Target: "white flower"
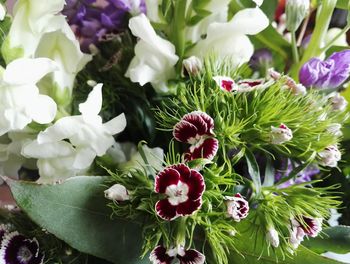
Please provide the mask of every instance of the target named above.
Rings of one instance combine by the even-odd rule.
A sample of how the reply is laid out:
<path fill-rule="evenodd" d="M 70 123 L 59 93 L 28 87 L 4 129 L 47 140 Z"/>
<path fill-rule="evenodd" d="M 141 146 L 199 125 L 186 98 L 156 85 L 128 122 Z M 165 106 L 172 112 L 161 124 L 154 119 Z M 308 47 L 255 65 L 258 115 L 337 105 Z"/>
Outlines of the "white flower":
<path fill-rule="evenodd" d="M 15 5 L 13 13 L 13 21 L 7 38 L 5 42 L 5 46 L 2 47 L 2 53 L 8 61 L 12 60 L 19 57 L 28 57 L 33 56 L 43 33 L 53 31 L 59 29 L 61 26 L 59 17 L 63 15 L 58 15 L 63 8 L 65 1 L 63 0 L 53 0 L 47 1 L 44 5 L 42 0 L 18 0 Z"/>
<path fill-rule="evenodd" d="M 135 144 L 127 142 L 125 143 L 121 143 L 115 142 L 107 152 L 108 155 L 110 155 L 113 161 L 118 164 L 120 168 L 124 170 L 135 169 L 141 169 L 146 166 L 145 162 L 142 157 Z M 159 171 L 163 169 L 163 161 L 164 153 L 163 149 L 158 147 L 154 148 L 150 148 L 146 145 L 142 145 L 142 151 L 143 151 L 148 163 L 148 165 Z"/>
<path fill-rule="evenodd" d="M 3 21 L 6 15 L 6 9 L 4 5 L 2 4 L 0 4 L 0 21 Z"/>
<path fill-rule="evenodd" d="M 183 67 L 189 75 L 194 76 L 198 74 L 199 74 L 203 67 L 201 59 L 195 56 L 192 56 L 183 60 Z"/>
<path fill-rule="evenodd" d="M 44 90 L 46 94 L 49 94 L 60 105 L 65 106 L 70 103 L 72 91 L 76 74 L 91 60 L 92 56 L 82 53 L 80 49 L 80 45 L 74 34 L 62 15 L 61 18 L 61 26 L 59 30 L 54 31 L 43 34 L 35 52 L 35 57 L 45 57 L 53 60 L 58 64 L 59 69 L 53 73 L 50 81 L 42 82 L 40 88 Z"/>
<path fill-rule="evenodd" d="M 229 58 L 233 65 L 239 65 L 248 61 L 253 54 L 254 48 L 248 37 L 245 35 L 253 35 L 257 34 L 268 26 L 269 20 L 260 8 L 248 8 L 240 11 L 228 22 L 224 23 L 213 23 L 209 26 L 206 38 L 204 40 L 200 40 L 190 53 L 199 57 L 204 57 L 213 52 L 220 58 Z"/>
<path fill-rule="evenodd" d="M 28 157 L 38 158 L 38 166 L 41 177 L 41 181 L 48 180 L 53 177 L 68 178 L 84 172 L 89 168 L 96 156 L 103 156 L 106 152 L 115 142 L 113 135 L 122 132 L 126 125 L 126 120 L 124 114 L 119 115 L 106 123 L 102 123 L 102 118 L 98 115 L 102 106 L 102 84 L 97 84 L 90 93 L 85 103 L 79 104 L 80 115 L 64 117 L 60 119 L 53 125 L 44 131 L 39 133 L 37 139 L 28 145 L 24 146 L 22 153 Z M 58 173 L 64 174 L 63 176 Z"/>
<path fill-rule="evenodd" d="M 266 235 L 266 239 L 273 247 L 277 248 L 279 245 L 279 237 L 278 233 L 275 228 L 269 228 Z"/>
<path fill-rule="evenodd" d="M 44 58 L 40 58 L 36 59 L 18 59 L 10 63 L 4 71 L 0 80 L 0 136 L 10 131 L 21 130 L 33 121 L 42 124 L 50 123 L 55 117 L 57 109 L 56 104 L 49 96 L 39 94 L 39 90 L 36 84 L 39 80 L 47 74 L 57 69 L 56 64 L 51 60 Z"/>
<path fill-rule="evenodd" d="M 336 145 L 330 145 L 322 151 L 318 153 L 319 158 L 319 162 L 322 166 L 335 167 L 337 166 L 337 163 L 340 159 L 341 161 L 341 153 Z"/>
<path fill-rule="evenodd" d="M 329 98 L 330 104 L 331 102 L 332 108 L 336 111 L 344 111 L 346 108 L 348 104 L 348 103 L 345 98 L 338 93 L 334 93 L 336 94 L 332 94 Z"/>
<path fill-rule="evenodd" d="M 341 130 L 342 126 L 341 124 L 337 123 L 334 123 L 330 124 L 326 130 L 328 132 L 335 136 L 340 137 L 338 136 L 342 136 L 342 134 L 343 134 Z"/>
<path fill-rule="evenodd" d="M 126 201 L 130 199 L 128 192 L 128 190 L 123 185 L 119 184 L 114 184 L 113 186 L 106 190 L 104 192 L 106 198 L 115 201 Z"/>
<path fill-rule="evenodd" d="M 168 92 L 166 81 L 175 75 L 175 71 L 174 67 L 178 60 L 178 57 L 175 53 L 175 46 L 168 41 L 158 36 L 151 25 L 148 19 L 144 14 L 140 14 L 139 16 L 131 18 L 129 22 L 129 26 L 134 36 L 140 38 L 135 47 L 135 56 L 132 60 L 126 73 L 126 76 L 130 78 L 132 82 L 137 82 L 142 86 L 149 82 L 159 92 Z"/>
<path fill-rule="evenodd" d="M 284 124 L 282 124 L 278 127 L 275 127 L 271 126 L 270 139 L 270 140 L 272 144 L 282 144 L 286 142 L 291 140 L 293 137 L 292 131 Z"/>

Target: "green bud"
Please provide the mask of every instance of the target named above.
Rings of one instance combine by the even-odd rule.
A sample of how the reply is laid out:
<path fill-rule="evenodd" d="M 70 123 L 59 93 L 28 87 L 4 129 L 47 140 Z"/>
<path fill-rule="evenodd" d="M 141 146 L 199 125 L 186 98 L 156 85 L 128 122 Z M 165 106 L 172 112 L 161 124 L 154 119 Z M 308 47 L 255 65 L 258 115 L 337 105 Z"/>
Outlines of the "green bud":
<path fill-rule="evenodd" d="M 309 11 L 310 5 L 310 1 L 308 0 L 287 0 L 286 5 L 286 18 L 287 16 L 286 25 L 287 29 L 291 32 L 295 32 L 298 28 L 304 19 L 307 15 Z"/>

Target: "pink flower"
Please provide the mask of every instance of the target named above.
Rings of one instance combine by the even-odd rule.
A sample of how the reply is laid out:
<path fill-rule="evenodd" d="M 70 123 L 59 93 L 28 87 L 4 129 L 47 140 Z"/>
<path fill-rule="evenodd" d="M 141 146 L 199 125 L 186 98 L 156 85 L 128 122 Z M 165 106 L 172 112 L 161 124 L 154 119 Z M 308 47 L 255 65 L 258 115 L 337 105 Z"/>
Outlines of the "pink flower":
<path fill-rule="evenodd" d="M 155 193 L 165 194 L 167 198 L 159 201 L 156 203 L 155 208 L 158 216 L 165 220 L 170 221 L 180 216 L 191 215 L 202 206 L 202 195 L 205 189 L 204 177 L 198 172 L 189 168 L 184 164 L 178 164 L 166 168 L 157 175 L 155 181 Z"/>
<path fill-rule="evenodd" d="M 270 139 L 272 144 L 282 144 L 286 142 L 291 140 L 293 138 L 293 134 L 291 129 L 290 129 L 284 124 L 282 122 L 278 128 L 276 127 L 271 126 L 271 128 Z"/>
<path fill-rule="evenodd" d="M 186 143 L 193 144 L 197 143 L 203 136 L 213 136 L 214 122 L 212 118 L 207 114 L 203 112 L 199 111 L 195 111 L 188 114 L 184 115 L 180 121 L 174 126 L 173 133 L 174 138 L 178 141 Z"/>
<path fill-rule="evenodd" d="M 229 77 L 225 76 L 214 76 L 213 78 L 214 80 L 221 89 L 225 91 L 230 92 L 234 90 L 235 84 L 234 80 Z"/>
<path fill-rule="evenodd" d="M 316 237 L 322 229 L 322 218 L 312 218 L 304 216 L 301 216 L 299 219 L 295 218 L 291 220 L 291 224 L 292 224 L 290 232 L 290 242 L 294 249 L 296 249 L 300 244 L 303 240 L 305 235 L 313 237 Z"/>
<path fill-rule="evenodd" d="M 227 209 L 227 213 L 229 217 L 233 218 L 234 221 L 238 222 L 242 219 L 246 218 L 248 216 L 249 210 L 249 205 L 247 201 L 241 196 L 242 195 L 238 193 L 233 197 L 229 196 L 225 196 L 226 203 Z"/>
<path fill-rule="evenodd" d="M 217 152 L 219 143 L 217 139 L 214 138 L 214 120 L 207 114 L 203 112 L 199 111 L 195 111 L 188 114 L 184 115 L 182 119 L 174 126 L 173 133 L 174 138 L 178 141 L 190 144 L 192 145 L 184 155 L 184 160 L 188 161 L 200 158 L 211 160 L 213 159 Z"/>
<path fill-rule="evenodd" d="M 201 253 L 198 251 L 193 249 L 185 250 L 183 246 L 178 246 L 177 248 L 173 248 L 169 250 L 166 250 L 166 248 L 162 246 L 157 246 L 151 253 L 149 258 L 152 263 L 153 264 L 171 264 L 174 259 L 176 258 L 179 262 L 181 264 L 204 264 L 205 260 L 205 256 Z"/>

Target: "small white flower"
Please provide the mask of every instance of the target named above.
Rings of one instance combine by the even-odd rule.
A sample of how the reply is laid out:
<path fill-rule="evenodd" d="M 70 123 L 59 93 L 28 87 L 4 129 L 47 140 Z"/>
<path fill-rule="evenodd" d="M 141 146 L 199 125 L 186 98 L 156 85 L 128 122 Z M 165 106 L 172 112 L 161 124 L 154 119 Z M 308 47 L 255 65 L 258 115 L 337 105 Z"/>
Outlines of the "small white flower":
<path fill-rule="evenodd" d="M 0 79 L 0 136 L 10 131 L 21 130 L 33 121 L 42 124 L 50 123 L 55 117 L 57 109 L 56 103 L 48 96 L 40 94 L 36 83 L 47 74 L 57 69 L 57 65 L 52 61 L 46 58 L 30 59 L 16 59 L 8 65 Z"/>
<path fill-rule="evenodd" d="M 293 138 L 293 134 L 291 130 L 286 125 L 282 123 L 279 127 L 275 127 L 271 126 L 270 139 L 271 143 L 274 144 L 282 144 L 286 142 L 291 140 Z"/>
<path fill-rule="evenodd" d="M 279 235 L 276 229 L 274 228 L 269 228 L 266 235 L 266 239 L 273 247 L 277 248 L 279 245 Z"/>
<path fill-rule="evenodd" d="M 253 54 L 254 48 L 247 35 L 254 35 L 265 29 L 269 24 L 269 20 L 260 8 L 249 8 L 239 11 L 229 22 L 221 23 L 211 23 L 208 29 L 207 34 L 205 39 L 199 41 L 189 53 L 198 57 L 204 57 L 213 52 L 221 59 L 229 58 L 231 64 L 236 66 L 249 61 L 250 58 Z"/>
<path fill-rule="evenodd" d="M 114 184 L 113 186 L 106 190 L 104 192 L 106 198 L 115 201 L 126 201 L 130 199 L 128 191 L 123 185 L 119 184 Z"/>
<path fill-rule="evenodd" d="M 342 136 L 342 130 L 341 132 L 342 125 L 338 123 L 332 123 L 332 125 L 331 123 L 327 129 L 327 133 L 328 132 L 332 134 L 337 137 Z"/>
<path fill-rule="evenodd" d="M 341 161 L 341 153 L 338 148 L 337 145 L 330 145 L 322 151 L 318 153 L 319 158 L 319 162 L 322 166 L 335 167 L 337 166 L 337 163 L 340 159 Z"/>
<path fill-rule="evenodd" d="M 174 67 L 179 58 L 175 53 L 175 46 L 170 42 L 158 36 L 147 18 L 143 13 L 138 16 L 134 17 L 129 20 L 129 26 L 134 36 L 140 38 L 135 47 L 135 55 L 130 64 L 126 73 L 126 76 L 130 78 L 132 82 L 137 82 L 142 86 L 150 82 L 157 92 L 168 92 L 167 80 L 174 76 L 175 72 L 175 68 Z"/>
<path fill-rule="evenodd" d="M 194 76 L 201 72 L 203 66 L 202 63 L 201 59 L 195 56 L 192 56 L 183 60 L 183 66 L 186 71 L 189 75 Z"/>
<path fill-rule="evenodd" d="M 338 93 L 336 93 L 330 97 L 329 96 L 329 100 L 331 104 L 333 109 L 337 111 L 344 111 L 346 108 L 348 104 L 348 103 L 345 98 Z"/>

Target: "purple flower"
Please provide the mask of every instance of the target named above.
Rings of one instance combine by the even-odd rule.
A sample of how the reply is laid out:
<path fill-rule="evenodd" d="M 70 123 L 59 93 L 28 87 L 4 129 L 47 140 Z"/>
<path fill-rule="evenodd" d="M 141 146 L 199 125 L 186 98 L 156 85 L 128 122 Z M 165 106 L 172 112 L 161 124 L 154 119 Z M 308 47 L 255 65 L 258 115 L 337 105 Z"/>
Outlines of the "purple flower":
<path fill-rule="evenodd" d="M 335 88 L 339 86 L 349 77 L 350 71 L 350 50 L 343 50 L 345 51 L 337 52 L 333 53 L 329 58 L 324 61 L 318 58 L 313 58 L 311 59 L 303 65 L 299 73 L 299 77 L 300 81 L 304 86 L 309 87 L 313 86 L 320 89 L 331 88 Z"/>
<path fill-rule="evenodd" d="M 11 233 L 6 233 L 3 238 L 1 245 L 0 254 L 0 263 L 23 264 L 42 264 L 44 257 L 39 251 L 39 246 L 38 242 L 35 238 L 33 239 L 29 239 L 22 235 L 17 232 L 13 232 Z"/>
<path fill-rule="evenodd" d="M 114 34 L 125 30 L 127 26 L 126 20 L 128 13 L 136 14 L 141 12 L 146 13 L 146 8 L 144 0 L 137 1 L 125 0 L 66 0 L 67 3 L 62 13 L 67 16 L 68 21 L 80 42 L 82 51 L 90 53 L 91 44 L 95 46 L 102 40 L 106 38 L 110 34 Z"/>

